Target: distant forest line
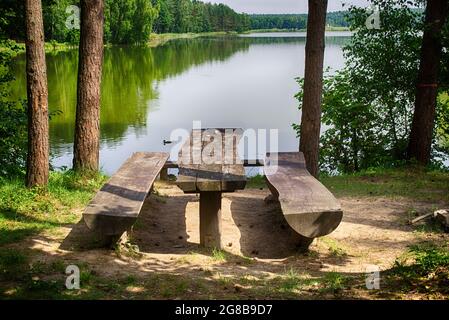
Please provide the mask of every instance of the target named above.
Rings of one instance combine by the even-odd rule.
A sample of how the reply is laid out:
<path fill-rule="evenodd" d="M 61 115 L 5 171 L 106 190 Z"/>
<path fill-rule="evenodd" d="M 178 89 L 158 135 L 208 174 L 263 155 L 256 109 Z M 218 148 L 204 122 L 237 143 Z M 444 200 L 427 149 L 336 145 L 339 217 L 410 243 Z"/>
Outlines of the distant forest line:
<path fill-rule="evenodd" d="M 148 41 L 151 33 L 192 33 L 215 32 L 244 32 L 252 30 L 273 29 L 304 30 L 307 24 L 307 14 L 250 14 L 238 13 L 228 6 L 223 4 L 206 3 L 196 0 L 105 0 L 105 18 L 104 37 L 106 43 L 117 44 L 142 44 Z M 75 12 L 69 9 L 72 5 L 79 6 L 79 0 L 42 0 L 44 16 L 44 24 L 46 41 L 53 41 L 71 43 L 77 43 L 79 39 L 79 30 L 71 27 L 75 21 L 74 16 Z M 1 0 L 0 7 L 0 37 L 22 41 L 25 37 L 24 11 L 25 12 L 23 1 L 11 0 Z M 327 18 L 327 26 L 332 27 L 349 27 L 344 11 L 328 13 Z"/>
<path fill-rule="evenodd" d="M 290 29 L 299 30 L 306 29 L 307 25 L 307 14 L 254 14 L 250 16 L 250 30 L 269 29 Z M 349 24 L 346 18 L 347 11 L 339 11 L 335 12 L 331 12 L 327 14 L 327 26 L 332 27 L 340 27 L 349 28 Z"/>

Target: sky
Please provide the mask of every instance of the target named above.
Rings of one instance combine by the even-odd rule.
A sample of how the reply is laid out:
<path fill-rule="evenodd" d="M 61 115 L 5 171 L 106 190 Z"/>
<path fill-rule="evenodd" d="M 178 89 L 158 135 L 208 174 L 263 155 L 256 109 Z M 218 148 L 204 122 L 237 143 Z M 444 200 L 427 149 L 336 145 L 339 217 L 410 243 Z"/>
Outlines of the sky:
<path fill-rule="evenodd" d="M 221 3 L 227 4 L 229 6 L 237 12 L 252 13 L 307 13 L 308 7 L 308 0 L 203 0 L 204 2 Z M 369 2 L 368 0 L 328 0 L 328 12 L 343 10 L 349 5 L 368 6 Z M 346 7 L 342 7 L 343 2 L 347 4 Z"/>

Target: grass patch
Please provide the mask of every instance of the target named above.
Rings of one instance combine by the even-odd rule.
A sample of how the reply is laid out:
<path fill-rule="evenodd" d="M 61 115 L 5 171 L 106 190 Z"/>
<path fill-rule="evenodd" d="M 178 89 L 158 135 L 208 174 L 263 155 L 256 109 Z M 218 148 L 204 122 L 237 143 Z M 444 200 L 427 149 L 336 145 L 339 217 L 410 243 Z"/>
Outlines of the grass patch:
<path fill-rule="evenodd" d="M 300 276 L 296 270 L 292 268 L 290 268 L 285 274 L 283 278 L 280 282 L 279 289 L 279 291 L 284 292 L 290 292 L 295 290 L 302 286 L 302 280 Z"/>
<path fill-rule="evenodd" d="M 297 297 L 306 294 L 311 294 L 315 296 L 321 296 L 325 294 L 338 294 L 348 286 L 349 278 L 337 272 L 329 272 L 318 277 L 314 277 L 306 273 L 299 273 L 295 268 L 290 268 L 281 275 L 276 277 L 273 279 L 264 281 L 258 280 L 253 280 L 253 286 L 259 295 L 274 298 L 288 299 Z"/>
<path fill-rule="evenodd" d="M 414 268 L 414 272 L 422 275 L 426 275 L 440 267 L 449 267 L 449 246 L 438 246 L 432 243 L 424 243 L 421 244 L 410 246 L 410 252 L 414 255 L 415 259 Z"/>
<path fill-rule="evenodd" d="M 215 248 L 214 247 L 212 251 L 211 258 L 215 261 L 220 262 L 224 262 L 227 261 L 227 254 L 224 250 L 220 250 Z"/>
<path fill-rule="evenodd" d="M 13 280 L 19 278 L 24 272 L 27 266 L 26 264 L 28 260 L 27 256 L 21 252 L 13 250 L 4 249 L 0 249 L 0 279 L 5 280 Z"/>
<path fill-rule="evenodd" d="M 335 240 L 328 237 L 321 237 L 323 238 L 319 238 L 318 242 L 319 241 L 323 243 L 327 246 L 329 251 L 332 256 L 339 257 L 343 257 L 347 255 L 347 254 L 342 246 Z"/>
<path fill-rule="evenodd" d="M 362 196 L 371 197 L 377 197 L 381 196 L 394 198 L 399 197 L 408 198 L 421 201 L 449 201 L 449 172 L 439 171 L 433 171 L 412 167 L 395 169 L 375 169 L 351 175 L 331 176 L 322 176 L 320 180 L 332 192 L 338 196 L 358 197 Z"/>
<path fill-rule="evenodd" d="M 340 292 L 346 288 L 348 280 L 348 278 L 339 273 L 335 272 L 330 272 L 325 274 L 324 278 L 322 280 L 323 286 L 324 287 L 320 289 L 320 292 L 325 293 L 331 293 L 335 294 Z"/>
<path fill-rule="evenodd" d="M 12 180 L 0 179 L 0 245 L 6 244 L 19 241 L 28 236 L 44 230 L 50 229 L 61 226 L 65 224 L 76 223 L 79 217 L 72 209 L 81 208 L 85 206 L 95 193 L 105 181 L 106 177 L 102 175 L 79 176 L 71 171 L 65 172 L 51 172 L 47 190 L 40 188 L 29 189 L 24 186 L 24 182 L 18 179 Z"/>
<path fill-rule="evenodd" d="M 393 268 L 386 272 L 386 282 L 388 287 L 394 291 L 410 292 L 432 294 L 432 293 L 445 294 L 449 294 L 449 248 L 448 244 L 442 245 L 437 245 L 433 243 L 425 242 L 417 245 L 410 246 L 408 254 L 396 260 Z"/>
<path fill-rule="evenodd" d="M 336 176 L 321 175 L 320 180 L 331 192 L 340 197 L 389 197 L 393 198 L 398 197 L 408 198 L 420 201 L 442 201 L 449 202 L 449 172 L 434 170 L 428 170 L 411 166 L 409 167 L 390 169 L 377 168 L 353 174 L 349 174 Z M 248 178 L 246 187 L 256 189 L 266 188 L 267 187 L 264 175 L 258 175 Z"/>
<path fill-rule="evenodd" d="M 258 175 L 251 177 L 249 177 L 246 186 L 246 188 L 257 189 L 262 189 L 267 187 L 265 176 L 261 175 L 258 174 Z"/>

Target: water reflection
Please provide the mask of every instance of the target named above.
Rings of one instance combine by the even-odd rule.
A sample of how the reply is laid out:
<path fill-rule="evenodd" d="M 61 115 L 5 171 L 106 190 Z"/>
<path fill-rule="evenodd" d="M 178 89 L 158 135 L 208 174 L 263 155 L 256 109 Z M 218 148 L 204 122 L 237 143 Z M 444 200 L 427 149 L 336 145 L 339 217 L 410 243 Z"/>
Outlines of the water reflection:
<path fill-rule="evenodd" d="M 160 151 L 169 149 L 160 143 L 170 135 L 171 130 L 181 127 L 189 129 L 193 120 L 201 120 L 205 126 L 256 128 L 280 128 L 281 150 L 288 151 L 296 149 L 296 138 L 290 124 L 299 118 L 293 96 L 296 91 L 295 77 L 302 74 L 304 55 L 305 38 L 300 35 L 294 37 L 257 35 L 241 37 L 219 37 L 172 41 L 163 46 L 155 48 L 127 47 L 112 47 L 105 50 L 102 85 L 101 134 L 101 161 L 105 172 L 112 173 L 133 151 L 144 150 Z M 74 50 L 47 55 L 49 94 L 49 106 L 51 111 L 60 110 L 61 114 L 52 118 L 50 125 L 51 148 L 55 166 L 70 166 L 75 121 L 76 89 L 78 52 Z M 327 37 L 326 65 L 339 69 L 343 64 L 341 47 L 348 38 L 344 37 Z M 26 98 L 25 59 L 23 55 L 16 58 L 15 69 L 16 79 L 12 87 L 13 98 Z"/>

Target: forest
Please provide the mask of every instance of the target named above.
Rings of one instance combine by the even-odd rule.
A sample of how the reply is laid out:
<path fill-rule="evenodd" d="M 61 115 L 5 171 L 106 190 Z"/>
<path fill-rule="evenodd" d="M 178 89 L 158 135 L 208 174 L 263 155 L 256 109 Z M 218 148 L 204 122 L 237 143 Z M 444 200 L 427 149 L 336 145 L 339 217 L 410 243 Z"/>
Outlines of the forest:
<path fill-rule="evenodd" d="M 237 13 L 227 5 L 207 3 L 195 0 L 105 0 L 105 14 L 104 37 L 106 43 L 117 44 L 141 44 L 147 41 L 151 33 L 190 33 L 223 32 L 242 32 L 251 30 L 270 29 L 285 29 L 294 30 L 305 29 L 307 18 L 307 14 L 255 15 Z M 46 41 L 77 43 L 79 39 L 79 30 L 75 28 L 67 28 L 66 23 L 74 23 L 73 16 L 74 12 L 70 5 L 79 5 L 79 0 L 43 0 L 44 28 Z M 1 18 L 0 27 L 4 37 L 21 41 L 25 39 L 25 27 L 22 22 L 24 18 L 24 10 L 22 1 L 8 0 L 2 0 L 0 7 Z M 336 12 L 328 14 L 327 22 L 330 27 L 348 27 L 344 12 Z"/>
<path fill-rule="evenodd" d="M 254 30 L 267 29 L 281 29 L 298 30 L 302 30 L 306 29 L 307 23 L 307 14 L 251 14 L 250 17 L 250 29 Z M 349 24 L 347 18 L 348 12 L 340 11 L 328 13 L 326 19 L 326 23 L 328 27 L 334 27 L 349 28 Z"/>

